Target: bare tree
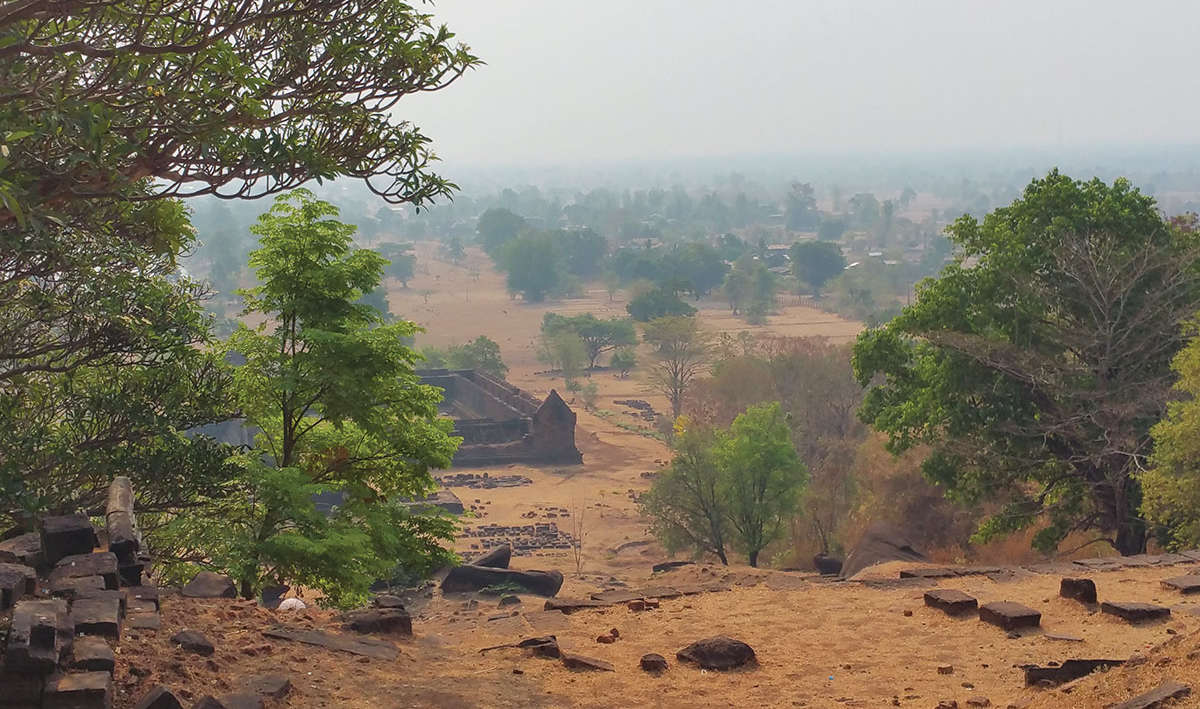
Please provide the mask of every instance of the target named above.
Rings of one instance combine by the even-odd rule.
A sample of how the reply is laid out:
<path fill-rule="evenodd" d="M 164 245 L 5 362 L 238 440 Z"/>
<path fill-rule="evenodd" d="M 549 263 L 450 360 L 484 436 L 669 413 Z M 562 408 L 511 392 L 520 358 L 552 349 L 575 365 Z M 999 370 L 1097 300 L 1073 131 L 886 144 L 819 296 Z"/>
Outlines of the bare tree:
<path fill-rule="evenodd" d="M 700 328 L 694 318 L 677 316 L 655 319 L 645 325 L 644 339 L 654 347 L 654 360 L 648 371 L 649 386 L 669 399 L 674 419 L 680 415 L 685 394 L 691 383 L 708 369 L 713 341 L 711 334 Z"/>
<path fill-rule="evenodd" d="M 586 534 L 585 518 L 586 506 L 586 501 L 581 502 L 577 501 L 572 503 L 571 512 L 571 549 L 577 575 L 582 573 L 584 541 Z"/>

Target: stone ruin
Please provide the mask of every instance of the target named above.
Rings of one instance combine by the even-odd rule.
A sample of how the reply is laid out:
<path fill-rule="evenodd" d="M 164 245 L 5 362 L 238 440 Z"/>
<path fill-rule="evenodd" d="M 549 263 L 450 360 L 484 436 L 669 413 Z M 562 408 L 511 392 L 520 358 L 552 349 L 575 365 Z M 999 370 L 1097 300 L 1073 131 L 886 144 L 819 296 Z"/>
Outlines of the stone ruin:
<path fill-rule="evenodd" d="M 112 706 L 115 657 L 123 628 L 156 629 L 160 626 L 158 590 L 142 581 L 148 562 L 134 515 L 132 487 L 129 478 L 117 477 L 110 486 L 105 517 L 106 545 L 101 552 L 99 535 L 87 515 L 79 514 L 42 518 L 36 531 L 0 541 L 0 617 L 7 616 L 9 631 L 0 653 L 0 707 L 31 709 L 107 709 Z"/>
<path fill-rule="evenodd" d="M 445 393 L 441 412 L 454 420 L 454 435 L 462 437 L 463 441 L 452 462 L 457 466 L 478 466 L 520 463 L 580 464 L 583 458 L 575 444 L 576 415 L 554 389 L 543 402 L 502 380 L 477 370 L 454 370 L 441 369 L 418 372 L 423 383 L 441 388 Z"/>

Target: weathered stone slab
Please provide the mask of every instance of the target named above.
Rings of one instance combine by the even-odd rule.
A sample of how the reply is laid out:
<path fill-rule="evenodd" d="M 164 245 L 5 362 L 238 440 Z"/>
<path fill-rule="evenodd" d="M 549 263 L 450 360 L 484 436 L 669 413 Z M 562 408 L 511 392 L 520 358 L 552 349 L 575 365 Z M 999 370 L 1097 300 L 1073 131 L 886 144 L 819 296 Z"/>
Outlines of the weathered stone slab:
<path fill-rule="evenodd" d="M 1084 638 L 1077 636 L 1063 633 L 1047 632 L 1042 636 L 1047 640 L 1067 642 L 1083 642 Z"/>
<path fill-rule="evenodd" d="M 387 643 L 364 638 L 354 638 L 301 628 L 282 626 L 276 626 L 263 631 L 263 635 L 267 637 L 288 640 L 371 658 L 388 661 L 394 660 L 399 655 L 395 647 Z"/>
<path fill-rule="evenodd" d="M 1075 560 L 1071 563 L 1088 568 L 1098 570 L 1115 570 L 1123 567 L 1124 564 L 1114 560 L 1114 558 L 1091 558 L 1089 559 L 1083 559 Z"/>
<path fill-rule="evenodd" d="M 1184 557 L 1191 561 L 1196 562 L 1200 562 L 1200 549 L 1195 549 L 1193 550 L 1184 550 L 1177 552 L 1179 555 Z"/>
<path fill-rule="evenodd" d="M 85 576 L 81 577 L 64 577 L 56 579 L 50 584 L 50 596 L 72 600 L 82 591 L 107 590 L 107 584 L 104 578 L 100 576 Z"/>
<path fill-rule="evenodd" d="M 0 671 L 0 686 L 3 695 L 0 699 L 0 707 L 40 707 L 42 693 L 45 682 L 45 676 L 37 674 Z"/>
<path fill-rule="evenodd" d="M 130 601 L 147 601 L 152 602 L 156 610 L 160 610 L 160 601 L 158 588 L 153 586 L 138 586 L 126 588 L 125 592 Z"/>
<path fill-rule="evenodd" d="M 612 672 L 616 670 L 611 663 L 605 661 L 574 653 L 562 652 L 561 657 L 562 664 L 569 669 L 573 669 L 589 671 L 607 671 Z"/>
<path fill-rule="evenodd" d="M 98 542 L 94 528 L 85 514 L 44 517 L 39 524 L 40 541 L 45 563 L 54 567 L 61 559 L 69 556 L 89 554 L 96 548 Z"/>
<path fill-rule="evenodd" d="M 199 573 L 187 584 L 181 590 L 181 595 L 191 598 L 235 598 L 237 594 L 235 584 L 230 577 L 211 572 L 205 571 Z"/>
<path fill-rule="evenodd" d="M 546 600 L 544 607 L 545 611 L 558 611 L 565 614 L 569 614 L 584 610 L 610 607 L 613 603 L 589 599 L 578 599 L 552 598 Z"/>
<path fill-rule="evenodd" d="M 402 607 L 393 608 L 360 609 L 343 613 L 340 619 L 343 623 L 343 629 L 361 633 L 372 633 L 395 634 L 412 637 L 412 622 L 410 614 Z"/>
<path fill-rule="evenodd" d="M 276 699 L 282 699 L 289 694 L 293 686 L 287 677 L 280 675 L 269 674 L 252 677 L 245 681 L 241 690 L 246 693 Z"/>
<path fill-rule="evenodd" d="M 1050 667 L 1028 666 L 1024 668 L 1026 686 L 1058 685 L 1087 675 L 1101 668 L 1118 666 L 1124 664 L 1124 660 L 1100 659 L 1071 659 L 1065 661 L 1058 666 Z"/>
<path fill-rule="evenodd" d="M 653 573 L 659 573 L 668 571 L 685 566 L 692 565 L 695 563 L 691 561 L 666 561 L 653 565 L 652 570 Z"/>
<path fill-rule="evenodd" d="M 1040 624 L 1041 612 L 1015 602 L 1002 601 L 985 604 L 979 607 L 979 617 L 981 621 L 997 626 L 1005 630 L 1013 630 L 1029 627 L 1038 627 Z"/>
<path fill-rule="evenodd" d="M 625 603 L 632 600 L 640 599 L 643 597 L 639 592 L 622 589 L 610 589 L 603 591 L 591 594 L 591 599 L 597 601 L 610 604 Z"/>
<path fill-rule="evenodd" d="M 158 612 L 137 612 L 131 611 L 127 617 L 125 623 L 127 628 L 139 630 L 159 630 L 161 627 L 161 618 Z"/>
<path fill-rule="evenodd" d="M 16 672 L 28 672 L 40 674 L 49 674 L 55 670 L 64 650 L 73 637 L 73 630 L 69 622 L 67 603 L 60 599 L 47 600 L 21 600 L 13 608 L 5 662 L 6 669 Z"/>
<path fill-rule="evenodd" d="M 36 568 L 43 566 L 45 561 L 42 551 L 40 535 L 36 532 L 30 532 L 0 542 L 0 562 L 20 564 Z"/>
<path fill-rule="evenodd" d="M 150 690 L 132 709 L 184 709 L 183 705 L 179 698 L 169 689 L 162 685 L 158 685 Z"/>
<path fill-rule="evenodd" d="M 84 672 L 52 676 L 47 682 L 43 696 L 43 709 L 110 709 L 112 705 L 112 676 L 107 672 Z"/>
<path fill-rule="evenodd" d="M 1170 608 L 1145 603 L 1131 602 L 1107 601 L 1101 604 L 1101 612 L 1119 617 L 1133 623 L 1169 618 L 1171 614 Z"/>
<path fill-rule="evenodd" d="M 509 544 L 502 544 L 487 552 L 470 562 L 470 565 L 484 567 L 508 569 L 510 564 L 512 553 L 512 546 Z"/>
<path fill-rule="evenodd" d="M 206 635 L 199 631 L 191 629 L 184 629 L 174 634 L 170 639 L 170 642 L 186 651 L 194 653 L 202 656 L 210 656 L 214 654 L 215 648 L 212 642 L 208 639 Z"/>
<path fill-rule="evenodd" d="M 955 569 L 947 567 L 923 567 L 919 568 L 905 569 L 900 571 L 899 578 L 913 578 L 936 579 L 953 578 L 960 575 Z"/>
<path fill-rule="evenodd" d="M 924 602 L 926 606 L 936 608 L 950 615 L 959 615 L 972 614 L 977 610 L 978 604 L 977 599 L 961 591 L 953 589 L 934 589 L 924 593 Z"/>
<path fill-rule="evenodd" d="M 75 670 L 113 672 L 115 665 L 115 655 L 109 644 L 103 639 L 99 637 L 87 636 L 76 638 L 72 644 L 70 667 Z"/>
<path fill-rule="evenodd" d="M 92 598 L 78 598 L 71 604 L 70 619 L 76 635 L 95 635 L 119 641 L 121 622 L 120 601 L 118 597 L 110 595 Z"/>
<path fill-rule="evenodd" d="M 35 594 L 37 583 L 35 570 L 28 566 L 10 563 L 0 563 L 0 612 L 12 607 L 23 596 Z"/>
<path fill-rule="evenodd" d="M 106 589 L 114 590 L 119 588 L 119 581 L 117 560 L 115 554 L 108 552 L 97 552 L 85 554 L 68 556 L 61 559 L 56 565 L 49 578 L 52 587 L 66 579 L 94 576 L 99 576 L 104 579 Z"/>
<path fill-rule="evenodd" d="M 1171 590 L 1176 590 L 1183 594 L 1187 594 L 1200 593 L 1200 575 L 1187 575 L 1169 578 L 1161 581 L 1161 585 L 1165 588 Z"/>
<path fill-rule="evenodd" d="M 1167 702 L 1189 696 L 1191 692 L 1190 687 L 1173 680 L 1167 680 L 1154 689 L 1118 704 L 1113 705 L 1108 709 L 1156 709 L 1162 706 Z"/>
<path fill-rule="evenodd" d="M 1097 602 L 1097 592 L 1095 584 L 1092 579 L 1084 578 L 1063 578 L 1060 582 L 1060 597 L 1075 600 L 1088 604 L 1093 604 Z"/>
<path fill-rule="evenodd" d="M 757 661 L 754 650 L 747 643 L 725 636 L 714 636 L 697 641 L 675 653 L 679 660 L 693 663 L 704 669 L 717 670 L 733 669 Z"/>
<path fill-rule="evenodd" d="M 556 595 L 562 586 L 563 577 L 560 572 L 554 571 L 499 569 L 495 568 L 467 565 L 462 565 L 452 569 L 444 579 L 441 588 L 444 593 L 470 592 L 483 590 L 490 587 L 499 588 L 516 587 L 524 589 L 530 593 L 548 597 Z"/>
<path fill-rule="evenodd" d="M 566 629 L 570 627 L 570 623 L 567 617 L 564 613 L 557 611 L 548 611 L 542 610 L 525 613 L 522 617 L 528 622 L 533 629 L 540 632 L 552 632 Z"/>
<path fill-rule="evenodd" d="M 674 587 L 664 586 L 652 586 L 639 589 L 640 596 L 644 598 L 664 599 L 676 598 L 685 595 Z"/>
<path fill-rule="evenodd" d="M 1192 688 L 1185 684 L 1178 683 L 1174 679 L 1170 679 L 1151 690 L 1119 704 L 1110 705 L 1109 709 L 1156 709 L 1172 699 L 1181 699 L 1192 693 Z"/>

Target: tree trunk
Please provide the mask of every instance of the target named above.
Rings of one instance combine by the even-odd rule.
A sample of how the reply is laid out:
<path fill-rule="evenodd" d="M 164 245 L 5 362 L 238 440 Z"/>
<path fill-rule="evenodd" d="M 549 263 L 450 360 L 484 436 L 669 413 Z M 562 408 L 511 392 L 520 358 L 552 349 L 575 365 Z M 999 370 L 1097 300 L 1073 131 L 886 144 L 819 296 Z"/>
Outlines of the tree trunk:
<path fill-rule="evenodd" d="M 728 561 L 727 556 L 724 549 L 717 549 L 716 552 L 720 560 L 723 565 L 728 566 Z"/>
<path fill-rule="evenodd" d="M 1117 531 L 1115 545 L 1118 552 L 1123 556 L 1135 555 L 1145 553 L 1147 538 L 1145 525 L 1140 520 L 1132 519 L 1127 517 Z"/>
<path fill-rule="evenodd" d="M 749 566 L 757 568 L 757 563 L 759 550 L 754 550 L 749 553 Z"/>
<path fill-rule="evenodd" d="M 253 600 L 254 596 L 253 583 L 252 579 L 244 578 L 240 582 L 240 593 L 242 597 L 247 600 Z"/>

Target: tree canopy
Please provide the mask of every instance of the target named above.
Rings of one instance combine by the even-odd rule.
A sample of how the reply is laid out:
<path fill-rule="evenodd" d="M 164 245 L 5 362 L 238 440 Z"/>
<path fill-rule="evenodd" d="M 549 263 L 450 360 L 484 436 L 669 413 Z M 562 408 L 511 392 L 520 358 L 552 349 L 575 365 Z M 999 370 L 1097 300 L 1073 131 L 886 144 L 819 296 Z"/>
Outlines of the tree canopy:
<path fill-rule="evenodd" d="M 825 283 L 842 272 L 845 268 L 846 263 L 840 247 L 836 244 L 824 241 L 795 242 L 790 250 L 793 275 L 804 283 L 809 285 L 815 294 L 819 293 Z"/>
<path fill-rule="evenodd" d="M 564 316 L 553 313 L 545 313 L 541 327 L 543 335 L 553 336 L 562 331 L 568 331 L 577 335 L 585 345 L 589 362 L 588 369 L 595 369 L 597 360 L 603 353 L 615 350 L 621 346 L 637 345 L 637 334 L 631 318 L 613 318 L 602 320 L 589 313 L 573 316 Z"/>
<path fill-rule="evenodd" d="M 1180 326 L 1200 305 L 1195 267 L 1196 232 L 1164 221 L 1153 201 L 1126 182 L 1076 181 L 1056 171 L 1032 182 L 1016 201 L 987 215 L 982 222 L 965 215 L 948 230 L 963 255 L 938 278 L 924 282 L 917 290 L 917 301 L 885 326 L 862 333 L 855 347 L 854 364 L 859 383 L 871 385 L 861 412 L 862 419 L 888 435 L 892 451 L 931 446 L 922 470 L 951 496 L 965 502 L 1006 501 L 1001 512 L 982 525 L 980 539 L 1045 521 L 1034 544 L 1050 550 L 1071 531 L 1095 529 L 1112 534 L 1107 540 L 1124 555 L 1143 551 L 1146 531 L 1140 517 L 1141 488 L 1135 473 L 1144 466 L 1151 447 L 1150 428 L 1164 413 L 1172 379 L 1169 362 L 1184 343 Z"/>
<path fill-rule="evenodd" d="M 389 578 L 398 564 L 410 571 L 425 571 L 450 557 L 442 545 L 452 538 L 454 521 L 400 504 L 404 499 L 420 499 L 435 487 L 429 469 L 448 466 L 457 445 L 449 421 L 438 418 L 439 389 L 421 384 L 413 370 L 418 357 L 405 343 L 418 329 L 409 321 L 383 325 L 379 312 L 357 301 L 381 282 L 384 260 L 371 250 L 350 247 L 354 227 L 335 221 L 335 208 L 302 190 L 280 197 L 253 229 L 262 241 L 250 260 L 262 285 L 245 293 L 248 311 L 273 317 L 253 330 L 242 325 L 228 340 L 229 351 L 246 359 L 233 374 L 239 408 L 247 424 L 257 430 L 253 447 L 233 458 L 240 473 L 225 485 L 224 494 L 171 521 L 163 541 L 173 559 L 221 570 L 238 580 L 243 596 L 251 598 L 268 582 L 319 589 L 329 604 L 346 605 L 362 602 L 372 581 Z M 330 510 L 317 509 L 314 495 L 335 500 Z"/>

